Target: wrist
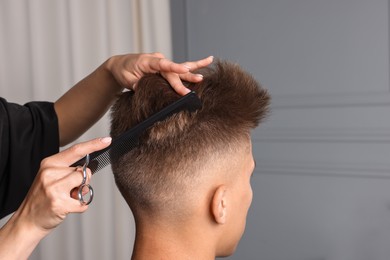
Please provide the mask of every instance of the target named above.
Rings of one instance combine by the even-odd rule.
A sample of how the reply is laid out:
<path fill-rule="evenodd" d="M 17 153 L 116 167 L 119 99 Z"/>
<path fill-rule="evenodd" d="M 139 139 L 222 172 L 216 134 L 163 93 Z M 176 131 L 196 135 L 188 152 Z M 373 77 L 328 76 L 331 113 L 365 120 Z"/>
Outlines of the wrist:
<path fill-rule="evenodd" d="M 45 231 L 35 226 L 26 218 L 25 218 L 17 211 L 10 219 L 0 230 L 0 259 L 27 259 L 41 240 L 48 234 L 48 231 Z"/>
<path fill-rule="evenodd" d="M 113 73 L 114 67 L 114 65 L 119 57 L 118 55 L 108 58 L 102 65 L 102 69 L 104 70 L 104 74 L 107 75 L 108 78 L 110 83 L 109 86 L 113 88 L 115 93 L 117 94 L 122 92 L 124 88 L 120 84 L 116 79 Z"/>

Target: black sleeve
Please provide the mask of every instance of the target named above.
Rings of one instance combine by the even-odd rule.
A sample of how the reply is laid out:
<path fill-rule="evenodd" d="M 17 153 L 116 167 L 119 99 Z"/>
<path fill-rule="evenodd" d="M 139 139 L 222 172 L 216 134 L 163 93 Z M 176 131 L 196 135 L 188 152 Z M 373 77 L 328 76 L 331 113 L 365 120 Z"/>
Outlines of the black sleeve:
<path fill-rule="evenodd" d="M 59 139 L 58 120 L 54 108 L 54 104 L 49 102 L 32 102 L 28 103 L 23 106 L 7 102 L 4 98 L 0 98 L 0 219 L 13 212 L 19 207 L 30 187 L 39 169 L 41 160 L 58 152 L 59 148 Z"/>

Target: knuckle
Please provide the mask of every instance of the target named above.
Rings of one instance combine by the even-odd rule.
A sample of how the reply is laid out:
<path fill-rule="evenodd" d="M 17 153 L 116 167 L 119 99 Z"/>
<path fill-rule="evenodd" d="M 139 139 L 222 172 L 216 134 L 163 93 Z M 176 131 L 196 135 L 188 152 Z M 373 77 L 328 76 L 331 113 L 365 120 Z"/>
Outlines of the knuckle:
<path fill-rule="evenodd" d="M 49 189 L 49 185 L 51 182 L 52 176 L 51 172 L 48 168 L 44 168 L 46 169 L 41 170 L 38 179 L 39 177 L 39 180 L 45 188 L 47 190 Z"/>
<path fill-rule="evenodd" d="M 139 54 L 139 55 L 137 59 L 138 60 L 142 60 L 150 56 L 151 55 L 146 53 L 143 53 Z"/>
<path fill-rule="evenodd" d="M 151 65 L 150 64 L 149 60 L 145 59 L 140 59 L 138 62 L 140 67 L 143 68 L 147 68 Z"/>
<path fill-rule="evenodd" d="M 165 56 L 160 52 L 155 52 L 151 53 L 153 56 L 156 56 L 160 58 L 165 58 Z"/>
<path fill-rule="evenodd" d="M 78 155 L 81 155 L 81 144 L 76 144 L 70 147 L 70 152 Z"/>
<path fill-rule="evenodd" d="M 40 166 L 42 168 L 46 168 L 51 164 L 50 161 L 51 163 L 50 157 L 46 158 L 45 158 L 41 161 Z"/>

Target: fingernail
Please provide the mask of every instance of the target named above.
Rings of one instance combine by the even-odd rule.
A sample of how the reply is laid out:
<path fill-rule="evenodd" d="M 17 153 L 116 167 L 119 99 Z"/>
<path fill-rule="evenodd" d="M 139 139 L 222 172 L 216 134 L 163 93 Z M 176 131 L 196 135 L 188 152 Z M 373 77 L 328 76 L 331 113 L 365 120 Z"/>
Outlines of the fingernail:
<path fill-rule="evenodd" d="M 112 138 L 110 137 L 103 137 L 105 138 L 101 138 L 101 142 L 106 143 L 111 143 Z"/>
<path fill-rule="evenodd" d="M 214 60 L 214 56 L 210 56 L 211 60 L 213 61 Z"/>
<path fill-rule="evenodd" d="M 195 74 L 196 77 L 204 79 L 202 78 L 205 77 L 201 74 Z"/>
<path fill-rule="evenodd" d="M 187 88 L 185 88 L 184 91 L 185 93 L 183 94 L 187 94 L 191 92 L 191 90 Z"/>

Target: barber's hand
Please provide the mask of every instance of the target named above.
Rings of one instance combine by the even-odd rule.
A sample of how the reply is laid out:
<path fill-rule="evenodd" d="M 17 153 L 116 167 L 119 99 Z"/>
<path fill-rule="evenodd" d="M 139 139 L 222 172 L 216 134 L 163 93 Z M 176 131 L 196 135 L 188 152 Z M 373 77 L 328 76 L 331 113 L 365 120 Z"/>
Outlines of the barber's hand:
<path fill-rule="evenodd" d="M 117 81 L 122 87 L 135 90 L 136 82 L 143 76 L 148 73 L 160 73 L 180 95 L 186 95 L 189 91 L 183 84 L 181 80 L 184 80 L 190 82 L 199 82 L 204 78 L 199 74 L 193 74 L 192 71 L 205 67 L 212 63 L 213 59 L 212 56 L 196 61 L 190 61 L 179 64 L 165 58 L 163 54 L 159 53 L 152 53 L 148 54 L 132 54 L 113 56 L 108 62 L 108 68 Z"/>
<path fill-rule="evenodd" d="M 69 165 L 82 158 L 87 154 L 106 148 L 111 142 L 111 138 L 101 138 L 74 145 L 68 149 L 43 160 L 39 171 L 26 197 L 18 209 L 4 226 L 0 228 L 0 259 L 27 259 L 37 245 L 48 233 L 62 222 L 69 213 L 81 213 L 88 209 L 88 205 L 82 205 L 76 197 L 71 195 L 72 191 L 81 184 L 83 178 L 81 168 L 69 167 Z M 88 180 L 92 175 L 88 169 Z"/>
<path fill-rule="evenodd" d="M 61 223 L 69 213 L 78 213 L 83 212 L 89 207 L 86 205 L 81 205 L 75 194 L 71 195 L 71 191 L 80 185 L 83 179 L 82 172 L 82 168 L 68 167 L 73 163 L 88 154 L 106 148 L 110 143 L 112 138 L 100 138 L 75 145 L 57 154 L 47 158 L 42 161 L 40 169 L 29 192 L 18 211 L 21 217 L 25 216 L 33 225 L 45 231 L 49 231 Z M 91 176 L 89 169 L 88 170 L 88 182 Z"/>

